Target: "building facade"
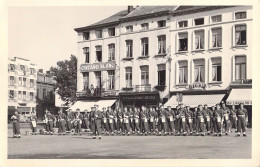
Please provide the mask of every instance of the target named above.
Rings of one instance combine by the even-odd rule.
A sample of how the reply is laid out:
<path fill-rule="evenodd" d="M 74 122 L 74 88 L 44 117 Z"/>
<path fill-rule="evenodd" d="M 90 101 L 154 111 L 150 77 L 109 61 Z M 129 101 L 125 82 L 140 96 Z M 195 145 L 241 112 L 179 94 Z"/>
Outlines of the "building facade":
<path fill-rule="evenodd" d="M 29 60 L 17 57 L 12 58 L 14 59 L 9 58 L 8 67 L 8 96 L 9 94 L 8 101 L 8 117 L 10 117 L 13 113 L 16 108 L 21 114 L 22 114 L 26 116 L 30 114 L 32 111 L 36 111 L 36 89 L 37 71 L 37 67 L 36 65 L 31 63 Z"/>

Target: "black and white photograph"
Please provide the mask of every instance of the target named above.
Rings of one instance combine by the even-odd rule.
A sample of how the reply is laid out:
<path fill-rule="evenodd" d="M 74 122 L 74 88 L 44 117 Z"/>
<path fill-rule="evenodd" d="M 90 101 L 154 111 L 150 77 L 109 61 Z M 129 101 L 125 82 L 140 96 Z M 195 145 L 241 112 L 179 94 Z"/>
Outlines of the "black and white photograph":
<path fill-rule="evenodd" d="M 253 48 L 258 47 L 254 40 L 253 26 L 258 16 L 254 15 L 255 5 L 172 5 L 168 5 L 109 5 L 97 6 L 10 6 L 7 13 L 8 37 L 8 51 L 5 69 L 7 80 L 7 89 L 3 100 L 7 100 L 7 106 L 1 106 L 6 113 L 1 115 L 6 121 L 6 133 L 7 161 L 30 159 L 57 160 L 74 159 L 89 160 L 144 159 L 148 161 L 153 159 L 170 160 L 202 160 L 217 160 L 206 166 L 229 166 L 219 160 L 249 160 L 257 156 L 253 152 L 253 142 L 252 138 L 258 129 L 255 125 L 257 108 L 253 107 L 253 91 L 253 80 Z M 29 162 L 28 166 L 35 166 Z"/>

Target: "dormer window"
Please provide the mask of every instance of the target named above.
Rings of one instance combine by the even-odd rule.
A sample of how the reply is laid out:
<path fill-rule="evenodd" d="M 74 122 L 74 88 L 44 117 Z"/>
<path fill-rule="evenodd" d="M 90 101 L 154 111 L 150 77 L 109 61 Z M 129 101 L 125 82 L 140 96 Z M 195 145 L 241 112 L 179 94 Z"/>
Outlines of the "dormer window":
<path fill-rule="evenodd" d="M 159 28 L 160 27 L 165 27 L 166 25 L 166 20 L 161 20 L 157 22 Z"/>
<path fill-rule="evenodd" d="M 96 38 L 102 38 L 102 30 L 97 30 L 95 31 L 96 35 Z"/>
<path fill-rule="evenodd" d="M 194 19 L 194 22 L 195 26 L 200 25 L 204 25 L 204 18 L 197 18 L 199 19 Z"/>
<path fill-rule="evenodd" d="M 90 32 L 83 32 L 83 40 L 89 40 L 90 38 Z"/>
<path fill-rule="evenodd" d="M 115 36 L 115 27 L 111 28 L 108 28 L 108 32 L 109 36 Z"/>
<path fill-rule="evenodd" d="M 126 32 L 133 32 L 133 26 L 131 24 L 130 26 L 126 26 Z"/>

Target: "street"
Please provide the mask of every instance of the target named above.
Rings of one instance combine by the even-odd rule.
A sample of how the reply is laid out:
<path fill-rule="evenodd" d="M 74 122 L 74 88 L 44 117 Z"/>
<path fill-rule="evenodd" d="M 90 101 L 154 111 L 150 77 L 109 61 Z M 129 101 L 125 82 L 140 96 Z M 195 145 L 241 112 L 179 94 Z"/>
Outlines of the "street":
<path fill-rule="evenodd" d="M 8 158 L 11 159 L 111 159 L 188 159 L 247 159 L 251 158 L 252 133 L 251 129 L 247 129 L 247 137 L 236 137 L 234 132 L 228 136 L 217 137 L 209 136 L 201 137 L 203 136 L 138 136 L 134 135 L 128 136 L 102 136 L 102 140 L 96 139 L 91 139 L 92 136 L 88 133 L 84 132 L 82 136 L 76 136 L 68 133 L 66 136 L 59 136 L 56 134 L 52 136 L 46 135 L 26 136 L 24 131 L 29 128 L 28 124 L 21 124 L 22 139 L 12 139 L 12 134 L 11 123 L 8 126 Z"/>

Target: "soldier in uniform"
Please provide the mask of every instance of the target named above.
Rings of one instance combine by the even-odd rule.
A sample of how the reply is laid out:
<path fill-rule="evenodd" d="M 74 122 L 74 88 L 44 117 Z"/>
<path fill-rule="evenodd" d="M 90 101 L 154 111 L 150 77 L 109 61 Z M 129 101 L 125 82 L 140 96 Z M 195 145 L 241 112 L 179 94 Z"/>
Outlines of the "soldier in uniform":
<path fill-rule="evenodd" d="M 180 124 L 179 129 L 180 134 L 182 130 L 183 133 L 181 133 L 185 136 L 187 134 L 186 129 L 186 109 L 184 108 L 184 104 L 182 103 L 180 104 L 179 115 L 180 122 L 179 126 Z"/>
<path fill-rule="evenodd" d="M 237 130 L 237 115 L 236 117 L 237 109 L 236 110 L 235 105 L 232 105 L 232 107 L 230 111 L 230 116 L 231 124 L 231 128 L 234 128 L 236 132 Z"/>
<path fill-rule="evenodd" d="M 98 135 L 100 140 L 101 138 L 101 131 L 100 129 L 102 117 L 102 112 L 99 110 L 98 109 L 99 106 L 97 105 L 95 105 L 95 109 L 92 114 L 94 116 L 92 116 L 94 123 L 93 128 L 93 132 L 94 134 L 93 139 L 96 139 L 96 135 Z"/>
<path fill-rule="evenodd" d="M 211 128 L 210 124 L 211 124 L 210 120 L 212 116 L 212 112 L 208 107 L 206 103 L 204 106 L 204 110 L 205 116 L 204 114 L 205 117 L 204 118 L 206 126 L 206 129 L 209 136 L 210 134 Z"/>
<path fill-rule="evenodd" d="M 123 125 L 124 129 L 123 127 L 124 131 L 123 129 L 123 135 L 125 135 L 125 129 L 128 136 L 130 135 L 130 124 L 129 126 L 130 113 L 127 109 L 127 107 L 124 107 L 123 114 Z"/>
<path fill-rule="evenodd" d="M 213 114 L 214 122 L 213 120 L 214 124 L 214 132 L 215 134 L 213 135 L 218 136 L 216 135 L 222 136 L 221 125 L 223 114 L 223 110 L 221 109 L 219 104 L 216 104 L 216 110 L 213 110 Z"/>
<path fill-rule="evenodd" d="M 167 133 L 167 128 L 166 119 L 167 113 L 163 107 L 163 105 L 161 105 L 159 110 L 158 117 L 159 118 L 158 121 L 158 129 L 159 135 L 161 135 L 164 128 L 164 134 L 166 137 Z"/>
<path fill-rule="evenodd" d="M 134 134 L 134 112 L 132 107 L 130 107 L 129 110 L 130 117 L 129 118 L 129 122 L 130 128 Z"/>
<path fill-rule="evenodd" d="M 47 112 L 47 130 L 46 130 L 49 135 L 53 135 L 54 131 L 53 127 L 54 123 L 55 120 L 56 122 L 56 119 L 54 115 L 53 115 L 49 112 Z"/>
<path fill-rule="evenodd" d="M 211 121 L 211 133 L 214 133 L 214 118 L 213 114 L 216 109 L 216 107 L 214 106 L 212 106 L 212 110 Z"/>
<path fill-rule="evenodd" d="M 112 135 L 114 135 L 114 130 L 117 129 L 113 127 L 116 126 L 116 120 L 115 122 L 116 118 L 116 114 L 114 110 L 110 107 L 106 107 L 108 108 L 107 115 L 109 119 L 109 125 L 111 132 Z"/>
<path fill-rule="evenodd" d="M 105 134 L 108 135 L 109 135 L 108 131 L 109 132 L 108 120 L 107 122 L 108 118 L 106 110 L 106 107 L 103 107 L 102 110 L 102 122 L 101 120 L 102 124 L 101 122 L 102 131 L 106 130 L 105 131 Z"/>
<path fill-rule="evenodd" d="M 140 123 L 139 125 L 140 119 L 139 120 L 140 116 L 140 112 L 138 108 L 136 106 L 134 109 L 133 119 L 134 117 L 134 133 L 136 131 L 139 135 L 140 133 Z"/>
<path fill-rule="evenodd" d="M 171 106 L 168 106 L 166 111 L 166 115 L 167 129 L 168 134 L 172 133 L 170 134 L 174 135 L 175 130 L 174 128 L 174 124 L 175 114 L 174 110 L 172 110 Z"/>
<path fill-rule="evenodd" d="M 32 135 L 36 135 L 37 129 L 36 125 L 37 127 L 37 117 L 34 111 L 33 110 L 29 118 L 30 120 L 30 126 L 32 131 Z"/>
<path fill-rule="evenodd" d="M 75 131 L 74 135 L 80 134 L 81 135 L 82 135 L 81 130 L 82 132 L 81 128 L 83 117 L 81 113 L 80 114 L 80 110 L 78 107 L 76 110 L 74 121 Z"/>
<path fill-rule="evenodd" d="M 143 132 L 145 135 L 146 136 L 147 136 L 148 128 L 148 116 L 149 118 L 148 112 L 145 106 L 142 106 L 141 109 L 140 113 L 141 123 L 141 129 L 140 127 L 141 131 L 141 136 Z"/>
<path fill-rule="evenodd" d="M 85 128 L 87 131 L 88 133 L 90 130 L 90 114 L 88 110 L 84 110 L 83 120 L 83 124 Z"/>
<path fill-rule="evenodd" d="M 154 136 L 155 134 L 155 127 L 157 116 L 157 111 L 156 113 L 155 108 L 151 108 L 150 112 L 149 113 L 150 128 L 150 130 L 153 134 Z"/>
<path fill-rule="evenodd" d="M 11 118 L 13 125 L 13 138 L 21 138 L 20 127 L 20 122 L 19 124 L 20 116 L 20 115 L 16 109 L 14 113 L 14 114 Z"/>
<path fill-rule="evenodd" d="M 189 135 L 192 135 L 193 131 L 193 112 L 191 111 L 189 106 L 186 106 L 186 111 L 185 115 L 187 124 L 189 129 Z"/>
<path fill-rule="evenodd" d="M 247 137 L 245 136 L 247 136 L 246 133 L 246 126 L 248 118 L 248 113 L 246 109 L 244 108 L 244 104 L 242 103 L 240 103 L 239 108 L 238 108 L 236 113 L 238 120 L 237 125 L 238 127 L 237 132 L 237 136 L 240 136 L 241 130 L 242 129 L 243 136 Z"/>
<path fill-rule="evenodd" d="M 123 113 L 121 109 L 122 108 L 118 108 L 117 116 L 118 118 L 118 127 L 117 125 L 118 129 L 118 134 L 120 134 L 124 131 L 123 120 Z"/>
<path fill-rule="evenodd" d="M 48 117 L 48 111 L 49 113 L 48 109 L 45 109 L 44 115 L 43 118 L 43 122 L 44 124 L 43 125 L 46 131 L 48 131 L 47 128 L 47 124 L 48 120 L 47 115 Z"/>
<path fill-rule="evenodd" d="M 193 111 L 193 132 L 196 133 L 197 125 L 197 113 L 198 109 L 196 106 Z"/>
<path fill-rule="evenodd" d="M 67 112 L 67 116 L 66 119 L 67 117 L 66 122 L 66 132 L 69 133 L 70 133 L 72 128 L 72 124 L 71 124 L 73 121 L 74 115 L 71 111 L 71 110 L 70 108 Z"/>
<path fill-rule="evenodd" d="M 200 135 L 205 136 L 204 129 L 204 119 L 205 115 L 202 105 L 199 105 L 199 108 L 196 115 L 197 119 L 197 127 L 196 134 L 198 137 L 199 133 L 200 131 L 201 133 L 202 134 Z"/>
<path fill-rule="evenodd" d="M 95 107 L 91 107 L 90 118 L 90 128 L 93 135 L 94 135 L 94 128 L 95 124 L 94 119 L 94 112 L 96 108 Z"/>
<path fill-rule="evenodd" d="M 59 130 L 59 135 L 63 135 L 61 134 L 65 135 L 65 129 L 66 115 L 63 113 L 62 108 L 60 108 L 58 116 Z"/>
<path fill-rule="evenodd" d="M 229 118 L 230 116 L 230 112 L 229 108 L 225 106 L 225 102 L 223 100 L 222 103 L 222 108 L 223 112 L 224 122 L 223 121 L 225 129 L 225 134 L 228 135 L 228 133 L 230 130 L 230 122 Z"/>

